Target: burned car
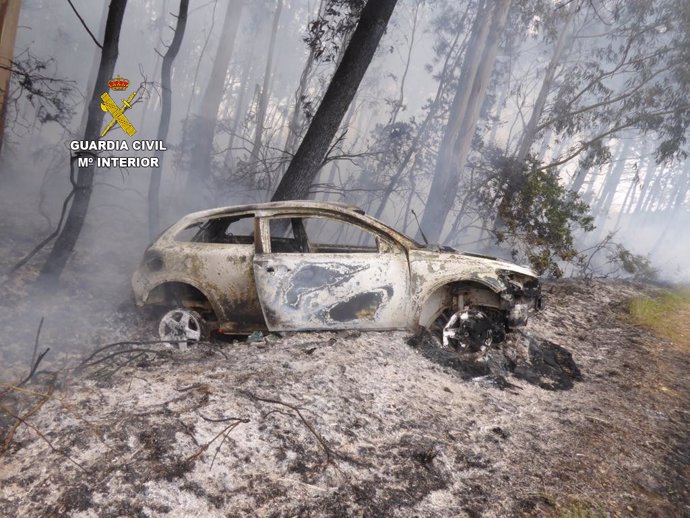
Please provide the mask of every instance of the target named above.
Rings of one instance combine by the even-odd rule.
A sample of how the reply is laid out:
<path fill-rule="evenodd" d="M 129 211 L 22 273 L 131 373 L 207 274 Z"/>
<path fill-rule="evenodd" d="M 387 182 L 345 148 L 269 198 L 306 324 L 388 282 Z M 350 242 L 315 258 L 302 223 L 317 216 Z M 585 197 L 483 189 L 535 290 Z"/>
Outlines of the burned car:
<path fill-rule="evenodd" d="M 352 206 L 311 201 L 289 201 L 220 208 L 189 214 L 170 227 L 147 249 L 132 282 L 137 305 L 168 309 L 159 322 L 159 332 L 164 341 L 200 340 L 210 331 L 226 334 L 248 334 L 256 331 L 357 330 L 390 330 L 426 327 L 446 346 L 461 350 L 474 350 L 501 340 L 511 328 L 524 325 L 530 312 L 541 307 L 540 283 L 532 270 L 498 259 L 432 246 L 424 246 Z"/>

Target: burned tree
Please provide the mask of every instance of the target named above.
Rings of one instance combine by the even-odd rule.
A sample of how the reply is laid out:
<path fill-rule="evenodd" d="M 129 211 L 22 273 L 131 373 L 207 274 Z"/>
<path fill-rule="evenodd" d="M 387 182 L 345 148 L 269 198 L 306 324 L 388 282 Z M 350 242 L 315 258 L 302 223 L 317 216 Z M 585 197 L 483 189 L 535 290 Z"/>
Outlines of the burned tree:
<path fill-rule="evenodd" d="M 164 141 L 167 137 L 170 124 L 172 98 L 171 77 L 172 64 L 180 49 L 186 26 L 189 0 L 180 0 L 176 27 L 172 41 L 163 59 L 161 74 L 162 100 L 162 109 L 157 136 L 158 141 Z M 153 240 L 159 232 L 159 195 L 163 161 L 163 151 L 157 149 L 156 154 L 158 158 L 158 168 L 152 168 L 148 193 L 149 229 L 149 237 Z"/>
<path fill-rule="evenodd" d="M 0 0 L 0 150 L 2 146 L 7 96 L 11 73 L 11 64 L 13 59 L 14 43 L 21 4 L 20 0 Z"/>
<path fill-rule="evenodd" d="M 273 196 L 272 200 L 303 199 L 307 197 L 312 183 L 322 165 L 330 145 L 356 93 L 362 79 L 372 59 L 389 21 L 397 0 L 370 0 L 362 11 L 358 25 L 336 70 L 322 101 L 317 110 L 301 144 Z"/>
<path fill-rule="evenodd" d="M 96 164 L 92 163 L 80 169 L 73 183 L 74 194 L 72 203 L 64 225 L 40 273 L 39 282 L 47 287 L 55 287 L 80 234 L 86 217 L 92 192 Z M 101 108 L 100 88 L 112 77 L 117 59 L 119 38 L 127 0 L 112 0 L 109 9 L 101 55 L 101 59 L 95 86 L 88 106 L 89 114 L 83 140 L 95 141 L 100 139 L 101 127 L 105 113 Z"/>

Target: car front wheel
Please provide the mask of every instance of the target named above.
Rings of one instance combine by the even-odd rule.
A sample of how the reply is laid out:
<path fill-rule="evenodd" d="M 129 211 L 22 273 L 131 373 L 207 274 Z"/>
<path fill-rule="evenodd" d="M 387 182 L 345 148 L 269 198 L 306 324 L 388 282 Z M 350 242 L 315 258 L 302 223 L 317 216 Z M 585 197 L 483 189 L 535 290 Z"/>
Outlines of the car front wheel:
<path fill-rule="evenodd" d="M 467 307 L 458 311 L 454 311 L 448 308 L 441 313 L 434 323 L 431 330 L 444 347 L 454 349 L 460 352 L 474 352 L 486 350 L 495 342 L 501 341 L 505 336 L 500 330 L 501 326 L 495 321 L 495 317 L 490 310 L 474 307 Z"/>

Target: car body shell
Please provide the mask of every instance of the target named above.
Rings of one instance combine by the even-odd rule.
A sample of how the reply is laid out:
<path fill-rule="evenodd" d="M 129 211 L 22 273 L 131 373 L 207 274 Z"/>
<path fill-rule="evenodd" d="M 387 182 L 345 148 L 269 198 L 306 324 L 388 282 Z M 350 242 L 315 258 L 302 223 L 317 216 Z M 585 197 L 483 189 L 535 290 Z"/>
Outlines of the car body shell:
<path fill-rule="evenodd" d="M 340 329 L 412 329 L 419 325 L 428 326 L 444 308 L 458 309 L 469 304 L 494 308 L 518 325 L 527 319 L 525 313 L 540 304 L 539 281 L 531 270 L 506 261 L 421 245 L 356 208 L 340 204 L 310 201 L 289 201 L 227 207 L 189 214 L 167 229 L 146 251 L 141 265 L 133 275 L 132 283 L 136 304 L 141 305 L 177 305 L 203 308 L 214 319 L 219 330 L 226 333 L 245 333 L 261 329 L 281 331 Z M 317 218 L 331 220 L 354 227 L 375 238 L 376 248 L 314 244 L 305 236 L 303 250 L 277 250 L 270 221 L 282 220 L 287 227 L 291 221 L 295 242 L 304 228 L 302 222 Z M 252 218 L 252 234 L 247 236 L 232 236 L 233 243 L 185 241 L 179 237 L 184 230 L 243 217 Z M 170 297 L 170 286 L 177 287 L 177 295 Z"/>

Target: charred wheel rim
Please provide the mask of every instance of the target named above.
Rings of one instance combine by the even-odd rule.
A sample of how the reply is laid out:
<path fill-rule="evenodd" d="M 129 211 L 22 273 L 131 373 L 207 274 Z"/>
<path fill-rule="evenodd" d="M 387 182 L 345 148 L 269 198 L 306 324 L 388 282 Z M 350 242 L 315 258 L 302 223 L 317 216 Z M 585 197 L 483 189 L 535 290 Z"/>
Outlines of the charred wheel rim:
<path fill-rule="evenodd" d="M 435 324 L 436 333 L 445 348 L 452 348 L 458 351 L 476 352 L 488 349 L 494 342 L 494 334 L 489 317 L 480 310 L 472 308 L 467 308 L 454 312 L 448 308 L 439 317 Z"/>
<path fill-rule="evenodd" d="M 204 324 L 202 317 L 195 311 L 179 308 L 168 311 L 162 317 L 159 324 L 159 335 L 161 340 L 169 343 L 178 345 L 182 348 L 191 343 L 197 342 L 202 339 Z"/>

